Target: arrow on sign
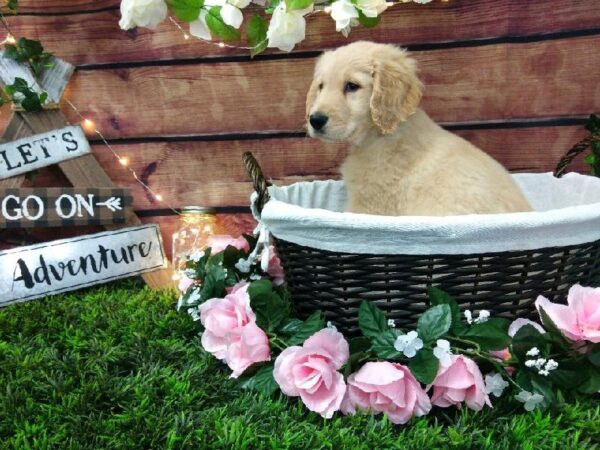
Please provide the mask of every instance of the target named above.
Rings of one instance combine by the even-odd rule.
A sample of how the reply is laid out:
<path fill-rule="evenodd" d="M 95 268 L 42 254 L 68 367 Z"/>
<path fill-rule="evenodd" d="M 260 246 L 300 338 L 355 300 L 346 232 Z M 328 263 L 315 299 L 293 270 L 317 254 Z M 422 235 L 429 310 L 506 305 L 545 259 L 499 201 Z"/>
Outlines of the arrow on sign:
<path fill-rule="evenodd" d="M 104 202 L 100 202 L 96 203 L 96 206 L 105 206 L 110 210 L 114 212 L 118 210 L 122 210 L 121 202 L 121 198 L 114 197 L 110 197 L 109 199 Z"/>

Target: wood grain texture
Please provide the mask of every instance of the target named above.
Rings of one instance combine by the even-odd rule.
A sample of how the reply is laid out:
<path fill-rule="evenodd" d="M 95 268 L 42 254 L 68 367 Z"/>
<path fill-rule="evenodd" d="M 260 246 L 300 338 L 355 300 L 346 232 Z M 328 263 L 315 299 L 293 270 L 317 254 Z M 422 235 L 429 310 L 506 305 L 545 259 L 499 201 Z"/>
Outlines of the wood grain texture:
<path fill-rule="evenodd" d="M 103 228 L 86 226 L 88 227 L 71 227 L 59 228 L 51 230 L 41 228 L 25 231 L 4 230 L 0 229 L 0 250 L 4 250 L 16 246 L 23 246 L 58 239 L 69 238 L 81 235 L 101 232 Z M 256 224 L 251 214 L 241 214 L 217 214 L 217 225 L 216 229 L 218 234 L 228 234 L 234 236 L 238 236 L 244 233 L 251 233 Z M 180 224 L 178 216 L 158 216 L 142 218 L 144 224 L 156 223 L 160 226 L 165 252 L 170 260 L 172 253 L 172 235 L 178 228 Z"/>
<path fill-rule="evenodd" d="M 311 80 L 314 60 L 310 59 L 208 64 L 105 70 L 81 71 L 74 76 L 65 94 L 88 116 L 94 118 L 105 135 L 112 138 L 232 133 L 271 130 L 303 130 L 305 95 Z M 524 118 L 586 115 L 600 106 L 600 52 L 591 50 L 600 46 L 600 36 L 521 44 L 504 44 L 413 53 L 421 68 L 421 76 L 426 86 L 423 107 L 437 121 L 446 123 Z M 80 119 L 66 104 L 63 109 L 70 120 L 75 123 Z"/>
<path fill-rule="evenodd" d="M 19 7 L 18 9 L 20 14 L 60 14 L 95 11 L 108 8 L 118 8 L 121 0 L 19 0 Z"/>
<path fill-rule="evenodd" d="M 338 168 L 346 155 L 345 145 L 324 144 L 317 140 L 305 138 L 201 142 L 151 143 L 128 145 L 118 145 L 114 147 L 117 152 L 131 161 L 131 165 L 151 188 L 162 195 L 170 206 L 179 207 L 191 204 L 199 204 L 209 206 L 248 206 L 251 184 L 241 161 L 243 151 L 253 151 L 265 173 L 275 184 L 286 185 L 302 180 L 339 179 Z M 458 133 L 489 153 L 512 171 L 529 172 L 539 172 L 552 171 L 562 155 L 586 133 L 582 126 L 509 129 L 469 130 Z M 92 147 L 95 156 L 116 185 L 133 190 L 134 210 L 149 210 L 165 208 L 165 204 L 158 202 L 135 182 L 131 176 L 102 145 Z M 43 169 L 34 185 L 43 186 L 64 185 L 64 181 L 53 169 Z M 570 169 L 577 171 L 588 171 L 580 157 Z"/>
<path fill-rule="evenodd" d="M 600 27 L 600 11 L 596 0 L 529 0 L 525 2 L 512 0 L 454 0 L 447 2 L 435 1 L 427 5 L 407 4 L 394 6 L 383 13 L 381 23 L 375 28 L 355 27 L 348 38 L 335 31 L 334 21 L 323 12 L 307 17 L 307 37 L 295 50 L 300 51 L 317 51 L 364 39 L 410 45 L 534 35 Z M 55 15 L 8 17 L 14 34 L 41 39 L 49 50 L 77 65 L 215 57 L 248 54 L 246 49 L 224 49 L 192 39 L 187 42 L 179 31 L 169 20 L 153 31 L 144 29 L 126 32 L 119 28 L 120 13 L 118 9 L 90 14 Z M 63 0 L 50 1 L 51 6 L 46 6 L 46 0 L 43 7 L 36 10 L 46 14 L 54 12 L 95 10 L 118 5 L 119 1 L 99 1 L 81 0 L 74 2 Z M 35 0 L 30 0 L 21 7 L 24 11 L 35 11 Z M 267 53 L 282 53 L 276 49 Z"/>

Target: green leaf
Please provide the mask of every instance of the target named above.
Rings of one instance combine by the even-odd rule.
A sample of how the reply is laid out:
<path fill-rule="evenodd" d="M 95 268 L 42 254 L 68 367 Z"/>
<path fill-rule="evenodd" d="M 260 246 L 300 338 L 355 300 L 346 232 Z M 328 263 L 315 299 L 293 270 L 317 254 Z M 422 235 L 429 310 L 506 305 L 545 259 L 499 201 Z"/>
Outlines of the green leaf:
<path fill-rule="evenodd" d="M 578 387 L 578 391 L 587 394 L 595 394 L 600 392 L 600 369 L 594 367 L 590 367 L 588 371 L 588 376 L 586 380 Z"/>
<path fill-rule="evenodd" d="M 506 331 L 502 328 L 494 325 L 491 318 L 489 321 L 472 325 L 466 328 L 460 337 L 465 337 L 477 343 L 485 350 L 501 350 L 507 347 L 511 341 L 511 340 Z"/>
<path fill-rule="evenodd" d="M 369 338 L 362 336 L 351 338 L 348 340 L 349 344 L 350 352 L 351 355 L 361 353 L 367 352 L 371 347 L 371 342 Z"/>
<path fill-rule="evenodd" d="M 197 20 L 199 17 L 200 11 L 204 4 L 204 0 L 167 0 L 168 5 L 172 11 L 178 19 L 184 22 L 191 22 Z"/>
<path fill-rule="evenodd" d="M 588 120 L 585 125 L 585 127 L 590 133 L 594 134 L 600 132 L 600 117 L 596 116 L 595 114 L 591 114 Z"/>
<path fill-rule="evenodd" d="M 231 26 L 226 24 L 223 20 L 220 14 L 221 9 L 220 5 L 211 7 L 206 16 L 206 23 L 212 35 L 221 39 L 226 40 L 240 40 L 240 31 Z"/>
<path fill-rule="evenodd" d="M 285 320 L 279 328 L 278 331 L 283 334 L 290 335 L 290 336 L 297 332 L 301 327 L 303 325 L 303 321 L 299 319 L 295 318 L 291 318 L 286 320 Z"/>
<path fill-rule="evenodd" d="M 425 311 L 423 315 L 419 318 L 417 326 L 417 331 L 421 339 L 426 343 L 432 342 L 442 336 L 449 331 L 452 321 L 451 307 L 447 304 L 441 304 L 432 307 Z"/>
<path fill-rule="evenodd" d="M 264 51 L 267 47 L 268 42 L 267 37 L 267 33 L 269 22 L 258 15 L 254 15 L 249 21 L 246 33 L 247 33 L 247 40 L 250 47 L 251 57 L 253 57 Z"/>
<path fill-rule="evenodd" d="M 592 165 L 596 164 L 596 157 L 592 152 L 584 157 L 584 162 L 588 164 Z"/>
<path fill-rule="evenodd" d="M 579 362 L 569 361 L 559 361 L 559 365 L 557 369 L 551 371 L 547 378 L 553 383 L 562 388 L 570 390 L 574 390 L 585 383 L 588 379 L 590 375 L 590 372 L 587 365 Z"/>
<path fill-rule="evenodd" d="M 270 364 L 260 368 L 254 375 L 248 378 L 240 379 L 240 386 L 244 389 L 256 391 L 265 395 L 271 395 L 278 389 L 278 385 L 273 376 L 274 364 Z"/>
<path fill-rule="evenodd" d="M 250 304 L 252 309 L 256 316 L 256 322 L 259 327 L 266 331 L 274 331 L 289 315 L 290 309 L 290 305 L 278 294 L 274 290 L 271 282 L 267 280 L 260 280 L 250 284 L 248 291 L 250 298 Z"/>
<path fill-rule="evenodd" d="M 433 354 L 432 350 L 427 348 L 423 348 L 409 361 L 408 366 L 417 380 L 424 384 L 429 384 L 433 382 L 437 374 L 439 366 L 439 361 Z"/>
<path fill-rule="evenodd" d="M 27 39 L 28 38 L 20 38 L 17 43 L 21 57 L 25 60 L 38 56 L 41 56 L 44 52 L 43 46 L 40 41 Z"/>
<path fill-rule="evenodd" d="M 544 335 L 539 332 L 536 328 L 531 325 L 525 325 L 520 328 L 514 336 L 511 345 L 511 353 L 523 362 L 528 359 L 530 359 L 526 354 L 531 348 L 536 347 L 544 354 L 547 352 L 547 347 Z"/>
<path fill-rule="evenodd" d="M 538 408 L 545 409 L 551 405 L 556 399 L 555 395 L 552 389 L 550 382 L 544 378 L 532 372 L 523 370 L 518 370 L 515 382 L 524 389 L 532 393 L 538 393 L 544 397 Z"/>
<path fill-rule="evenodd" d="M 287 9 L 288 11 L 305 9 L 309 7 L 313 4 L 313 0 L 285 0 L 286 2 Z"/>
<path fill-rule="evenodd" d="M 465 326 L 462 322 L 461 312 L 458 304 L 454 298 L 444 291 L 431 285 L 428 289 L 428 297 L 431 305 L 433 306 L 442 304 L 446 304 L 450 307 L 452 320 L 451 330 L 458 334 Z"/>
<path fill-rule="evenodd" d="M 394 348 L 394 344 L 398 336 L 402 332 L 395 330 L 389 329 L 371 339 L 372 345 L 372 349 L 379 358 L 388 360 L 392 360 L 400 358 L 403 355 Z"/>
<path fill-rule="evenodd" d="M 16 14 L 18 11 L 18 0 L 8 0 L 7 2 L 7 6 L 11 13 L 12 13 Z"/>
<path fill-rule="evenodd" d="M 597 367 L 600 367 L 600 344 L 594 344 L 594 345 L 591 351 L 587 354 L 587 358 L 590 363 Z"/>
<path fill-rule="evenodd" d="M 373 303 L 367 301 L 363 301 L 360 306 L 359 311 L 359 326 L 364 336 L 368 337 L 372 339 L 389 330 L 390 329 L 385 314 Z"/>
<path fill-rule="evenodd" d="M 308 338 L 318 331 L 324 328 L 325 322 L 323 317 L 321 311 L 316 311 L 308 317 L 300 326 L 299 328 L 286 342 L 289 346 L 302 344 Z"/>
<path fill-rule="evenodd" d="M 376 26 L 380 23 L 381 19 L 381 16 L 373 17 L 368 17 L 359 9 L 357 9 L 359 16 L 358 21 L 359 19 L 360 24 L 368 28 L 371 28 Z"/>

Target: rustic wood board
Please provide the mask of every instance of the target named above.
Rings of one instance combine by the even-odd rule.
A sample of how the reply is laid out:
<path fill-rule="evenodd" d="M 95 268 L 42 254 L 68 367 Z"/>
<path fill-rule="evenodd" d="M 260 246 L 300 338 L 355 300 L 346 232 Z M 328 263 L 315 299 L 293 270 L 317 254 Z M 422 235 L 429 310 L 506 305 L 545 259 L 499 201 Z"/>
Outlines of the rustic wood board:
<path fill-rule="evenodd" d="M 19 13 L 30 13 L 60 14 L 78 12 L 85 12 L 96 11 L 109 8 L 114 9 L 118 9 L 121 0 L 43 0 L 43 6 L 41 0 L 19 0 Z"/>
<path fill-rule="evenodd" d="M 252 132 L 268 130 L 303 130 L 305 97 L 312 77 L 314 59 L 308 59 L 165 66 L 107 70 L 81 71 L 74 77 L 65 95 L 79 106 L 85 114 L 95 119 L 106 136 L 114 138 Z M 528 43 L 489 45 L 470 48 L 459 48 L 413 53 L 421 65 L 421 76 L 426 85 L 423 107 L 436 120 L 442 122 L 458 122 L 502 120 L 518 118 L 586 115 L 600 106 L 600 52 L 591 50 L 600 47 L 600 36 Z M 65 113 L 73 123 L 80 118 L 65 105 Z"/>
<path fill-rule="evenodd" d="M 37 229 L 31 230 L 31 234 L 23 235 L 22 233 L 18 235 L 12 230 L 7 231 L 0 229 L 0 250 L 4 250 L 15 245 L 29 245 L 50 240 L 68 238 L 84 234 L 90 234 L 102 231 L 101 227 L 81 227 L 77 228 Z M 216 232 L 219 234 L 228 234 L 234 236 L 238 236 L 244 233 L 251 233 L 255 227 L 256 223 L 250 213 L 241 213 L 217 214 L 217 223 Z M 161 216 L 142 217 L 141 222 L 145 224 L 159 224 L 163 238 L 165 252 L 170 259 L 172 252 L 172 235 L 177 230 L 180 225 L 179 217 L 173 215 Z"/>
<path fill-rule="evenodd" d="M 323 13 L 307 17 L 307 39 L 297 47 L 296 51 L 316 51 L 364 39 L 410 45 L 534 35 L 592 28 L 600 26 L 600 11 L 596 0 L 530 0 L 516 3 L 512 0 L 453 0 L 445 3 L 436 0 L 428 5 L 406 4 L 392 7 L 384 13 L 380 24 L 375 28 L 355 27 L 347 39 L 335 30 L 334 21 Z M 42 16 L 8 17 L 15 34 L 42 39 L 47 48 L 76 65 L 200 58 L 249 54 L 245 49 L 224 49 L 195 40 L 185 41 L 180 31 L 170 22 L 166 22 L 153 31 L 143 29 L 127 32 L 120 30 L 118 24 L 120 13 L 117 8 L 107 11 L 102 9 L 111 5 L 117 6 L 119 2 L 82 0 L 74 2 L 52 1 L 53 5 L 35 8 L 34 0 L 30 1 L 21 6 L 22 11 L 45 12 Z M 85 14 L 51 15 L 47 14 L 66 11 Z M 270 50 L 266 53 L 284 53 L 277 50 Z M 91 14 L 87 11 L 92 9 L 100 12 Z M 87 45 L 80 45 L 83 40 Z"/>
<path fill-rule="evenodd" d="M 156 143 L 116 145 L 115 149 L 123 156 L 129 158 L 131 165 L 153 189 L 161 193 L 171 206 L 178 207 L 198 203 L 211 206 L 248 206 L 251 184 L 241 161 L 243 151 L 252 151 L 260 162 L 265 174 L 278 184 L 285 185 L 302 180 L 339 178 L 338 168 L 346 155 L 346 147 L 342 145 L 325 144 L 315 139 L 305 138 L 277 138 L 279 139 Z M 512 171 L 541 172 L 552 171 L 564 152 L 586 133 L 582 126 L 559 126 L 510 129 L 460 130 L 456 132 L 487 151 Z M 117 186 L 133 189 L 134 210 L 151 210 L 164 208 L 163 204 L 157 202 L 143 190 L 102 145 L 93 145 L 93 153 Z M 64 186 L 64 180 L 56 170 L 42 170 L 34 184 L 41 186 Z M 573 166 L 572 170 L 588 170 L 580 157 Z"/>

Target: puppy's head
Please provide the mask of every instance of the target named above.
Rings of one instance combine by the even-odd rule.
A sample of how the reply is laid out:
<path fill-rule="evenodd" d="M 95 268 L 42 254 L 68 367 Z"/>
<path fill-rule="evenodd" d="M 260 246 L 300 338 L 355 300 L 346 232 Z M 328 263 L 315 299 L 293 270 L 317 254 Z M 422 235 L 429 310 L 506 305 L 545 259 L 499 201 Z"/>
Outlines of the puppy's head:
<path fill-rule="evenodd" d="M 400 123 L 405 121 L 417 110 L 422 94 L 422 85 L 416 75 L 416 62 L 407 56 L 405 51 L 391 45 L 379 44 L 368 42 L 357 42 L 332 51 L 324 53 L 317 63 L 312 83 L 307 96 L 306 109 L 309 134 L 327 141 L 347 141 L 357 143 L 370 133 L 387 134 L 393 132 Z"/>

